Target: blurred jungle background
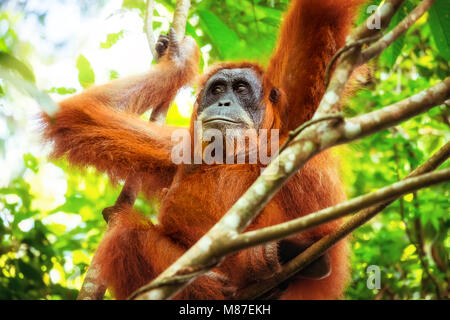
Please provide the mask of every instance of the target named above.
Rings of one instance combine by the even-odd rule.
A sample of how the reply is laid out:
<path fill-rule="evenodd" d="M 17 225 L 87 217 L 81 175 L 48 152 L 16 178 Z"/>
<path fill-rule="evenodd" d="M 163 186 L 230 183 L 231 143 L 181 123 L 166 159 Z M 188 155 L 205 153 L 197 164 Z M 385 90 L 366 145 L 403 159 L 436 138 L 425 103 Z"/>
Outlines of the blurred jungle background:
<path fill-rule="evenodd" d="M 36 118 L 40 104 L 48 103 L 46 96 L 58 101 L 91 85 L 146 71 L 153 61 L 143 29 L 145 0 L 0 0 L 0 299 L 75 299 L 92 256 L 105 230 L 101 211 L 115 202 L 121 186 L 111 186 L 106 176 L 98 174 L 92 169 L 81 170 L 69 166 L 65 160 L 48 161 L 49 148 L 39 141 L 39 128 Z M 432 299 L 448 297 L 450 278 L 449 262 L 450 240 L 448 231 L 450 223 L 449 209 L 450 185 L 444 184 L 404 196 L 372 221 L 355 232 L 352 238 L 352 278 L 346 293 L 346 299 Z M 355 96 L 344 104 L 345 111 L 349 116 L 370 111 L 403 99 L 433 85 L 450 74 L 450 1 L 437 0 L 429 12 L 378 59 L 371 64 L 373 72 Z M 349 197 L 359 196 L 395 182 L 404 177 L 450 139 L 450 108 L 442 105 L 393 129 L 384 131 L 347 146 L 336 148 L 342 163 L 342 173 Z M 266 63 L 275 42 L 282 15 L 288 4 L 288 0 L 195 0 L 192 5 L 186 33 L 195 38 L 201 48 L 203 68 L 217 61 L 245 59 Z M 183 89 L 169 112 L 168 123 L 187 126 L 194 99 L 193 90 Z M 175 0 L 157 1 L 154 26 L 156 35 L 168 31 Z M 374 265 L 381 269 L 380 289 L 367 286 L 367 268 Z M 141 197 L 135 206 L 154 218 L 158 208 L 158 203 L 146 203 Z M 408 0 L 394 18 L 391 27 L 400 21 L 419 1 Z M 20 85 L 24 78 L 30 81 L 41 91 L 25 91 Z M 370 13 L 364 6 L 359 15 L 360 24 Z M 17 70 L 15 78 L 6 77 L 10 70 Z"/>

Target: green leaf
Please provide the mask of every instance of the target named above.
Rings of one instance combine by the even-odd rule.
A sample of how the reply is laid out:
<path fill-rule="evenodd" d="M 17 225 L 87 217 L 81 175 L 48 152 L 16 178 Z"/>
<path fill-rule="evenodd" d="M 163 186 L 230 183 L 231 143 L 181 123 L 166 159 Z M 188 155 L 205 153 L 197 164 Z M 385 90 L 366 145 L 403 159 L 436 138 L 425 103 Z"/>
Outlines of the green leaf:
<path fill-rule="evenodd" d="M 54 87 L 49 90 L 47 90 L 47 92 L 52 93 L 56 93 L 60 95 L 72 94 L 76 92 L 76 89 L 74 88 L 58 87 Z"/>
<path fill-rule="evenodd" d="M 37 159 L 31 154 L 27 153 L 28 154 L 24 154 L 23 159 L 24 157 L 24 162 L 26 167 L 30 169 L 34 172 L 38 172 L 39 167 L 39 163 Z"/>
<path fill-rule="evenodd" d="M 138 9 L 142 12 L 146 11 L 145 10 L 145 1 L 139 0 L 124 0 L 122 4 L 123 9 L 124 8 L 131 9 Z"/>
<path fill-rule="evenodd" d="M 109 72 L 109 76 L 110 80 L 118 79 L 119 77 L 119 73 L 115 70 L 110 70 Z"/>
<path fill-rule="evenodd" d="M 101 43 L 100 46 L 103 49 L 107 49 L 111 48 L 114 44 L 116 44 L 118 40 L 122 39 L 124 34 L 124 30 L 119 31 L 121 32 L 116 33 L 112 33 L 107 35 L 107 37 L 106 41 Z"/>
<path fill-rule="evenodd" d="M 450 60 L 450 1 L 446 0 L 436 0 L 429 10 L 429 22 L 433 37 L 440 54 L 447 60 Z"/>
<path fill-rule="evenodd" d="M 0 67 L 0 77 L 20 91 L 27 94 L 37 101 L 37 102 L 46 113 L 50 115 L 54 115 L 59 109 L 58 107 L 52 100 L 47 93 L 42 91 L 38 89 L 34 83 L 19 76 L 17 72 L 10 72 L 14 69 L 4 68 Z"/>
<path fill-rule="evenodd" d="M 80 55 L 77 60 L 76 65 L 79 73 L 78 77 L 79 81 L 80 84 L 85 88 L 91 85 L 95 82 L 95 74 L 91 67 L 91 65 L 89 61 L 82 55 Z"/>
<path fill-rule="evenodd" d="M 22 62 L 11 55 L 5 52 L 0 50 L 0 66 L 1 66 L 7 69 L 11 69 L 17 71 L 23 78 L 24 79 L 30 82 L 35 83 L 35 77 L 32 71 Z"/>
<path fill-rule="evenodd" d="M 204 10 L 198 10 L 197 12 L 200 18 L 200 23 L 204 31 L 208 35 L 212 42 L 214 47 L 218 50 L 221 59 L 229 59 L 235 56 L 235 54 L 239 52 L 241 47 L 240 45 L 239 38 L 236 33 L 232 30 L 224 23 L 215 14 L 210 11 Z"/>
<path fill-rule="evenodd" d="M 389 68 L 393 67 L 404 46 L 405 42 L 405 35 L 402 35 L 381 54 L 381 58 L 386 64 Z M 410 1 L 405 1 L 396 13 L 392 19 L 387 32 L 389 32 L 403 20 L 407 15 L 409 11 L 413 9 L 413 6 Z"/>

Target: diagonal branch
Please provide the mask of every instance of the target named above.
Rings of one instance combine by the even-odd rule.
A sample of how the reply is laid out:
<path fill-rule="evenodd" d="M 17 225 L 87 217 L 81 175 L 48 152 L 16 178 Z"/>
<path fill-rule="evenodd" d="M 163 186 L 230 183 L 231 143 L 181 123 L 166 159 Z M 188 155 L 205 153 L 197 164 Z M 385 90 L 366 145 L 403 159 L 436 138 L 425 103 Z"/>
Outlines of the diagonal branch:
<path fill-rule="evenodd" d="M 158 55 L 155 47 L 156 43 L 154 34 L 153 29 L 153 20 L 154 4 L 154 0 L 147 0 L 144 21 L 144 29 L 147 39 L 148 44 L 153 58 L 156 62 L 158 59 Z"/>
<path fill-rule="evenodd" d="M 314 261 L 318 257 L 319 257 L 338 242 L 350 234 L 355 230 L 370 220 L 396 200 L 396 199 L 391 200 L 371 207 L 363 210 L 353 216 L 347 221 L 336 231 L 322 238 L 284 266 L 282 271 L 271 278 L 257 284 L 245 288 L 239 295 L 239 299 L 253 299 L 257 298 L 289 278 Z M 409 174 L 406 178 L 416 177 L 428 172 L 433 171 L 448 159 L 450 155 L 450 142 L 448 142 L 429 159 Z"/>
<path fill-rule="evenodd" d="M 185 35 L 186 26 L 190 7 L 191 5 L 191 1 L 189 0 L 177 0 L 174 12 L 173 22 L 172 25 L 176 32 L 178 40 L 179 39 L 183 39 Z"/>
<path fill-rule="evenodd" d="M 233 251 L 236 251 L 268 242 L 283 239 L 306 230 L 331 221 L 384 201 L 397 198 L 402 195 L 410 193 L 419 189 L 443 182 L 450 181 L 450 169 L 446 169 L 433 173 L 429 173 L 406 179 L 388 186 L 366 195 L 355 198 L 335 206 L 324 209 L 312 214 L 273 226 L 260 229 L 244 233 L 233 238 L 227 243 Z"/>
<path fill-rule="evenodd" d="M 380 36 L 381 30 L 388 26 L 392 18 L 404 1 L 400 0 L 387 0 L 380 5 L 375 12 L 362 24 L 353 31 L 347 38 L 347 43 L 345 47 L 337 52 L 336 55 L 342 55 L 330 80 L 328 80 L 330 71 L 332 67 L 328 66 L 325 74 L 327 85 L 327 89 L 313 118 L 322 117 L 324 114 L 335 113 L 340 110 L 340 100 L 345 90 L 347 82 L 348 82 L 352 73 L 357 66 L 361 64 L 361 51 L 362 45 L 375 40 Z M 369 28 L 369 22 L 375 19 L 380 21 L 380 29 L 374 28 Z M 331 62 L 333 62 L 338 59 L 334 57 Z"/>
<path fill-rule="evenodd" d="M 315 124 L 305 129 L 266 169 L 253 185 L 213 228 L 192 247 L 178 260 L 157 278 L 155 282 L 161 281 L 173 276 L 189 268 L 200 268 L 209 264 L 213 261 L 219 261 L 223 256 L 223 250 L 227 242 L 238 236 L 238 233 L 243 231 L 288 179 L 312 157 L 321 151 L 339 144 L 350 142 L 394 125 L 410 118 L 446 101 L 450 96 L 450 77 L 434 86 L 402 101 L 367 114 L 343 121 L 336 125 L 325 123 Z M 168 298 L 189 283 L 188 279 L 184 284 L 177 283 L 173 285 L 167 284 L 160 288 L 151 290 L 137 298 L 141 299 L 161 299 Z M 204 243 L 208 243 L 209 250 L 204 250 Z M 144 287 L 138 292 L 145 292 L 148 288 Z"/>
<path fill-rule="evenodd" d="M 360 65 L 379 55 L 384 50 L 394 42 L 402 35 L 418 20 L 425 14 L 434 2 L 434 0 L 424 0 L 414 9 L 392 30 L 368 48 L 362 51 Z"/>

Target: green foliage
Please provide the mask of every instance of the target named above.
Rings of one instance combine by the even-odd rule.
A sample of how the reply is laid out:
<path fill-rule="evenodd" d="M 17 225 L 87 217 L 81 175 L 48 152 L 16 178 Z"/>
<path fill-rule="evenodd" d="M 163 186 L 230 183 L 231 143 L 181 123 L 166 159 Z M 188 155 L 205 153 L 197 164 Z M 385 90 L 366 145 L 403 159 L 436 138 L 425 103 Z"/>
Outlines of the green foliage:
<path fill-rule="evenodd" d="M 108 49 L 112 47 L 117 41 L 123 38 L 124 32 L 122 29 L 120 32 L 116 33 L 112 33 L 107 35 L 107 37 L 106 41 L 101 43 L 100 46 L 103 49 Z"/>
<path fill-rule="evenodd" d="M 34 83 L 35 81 L 35 77 L 32 71 L 22 62 L 11 55 L 3 51 L 0 51 L 0 67 L 6 68 L 7 69 L 11 69 L 16 71 L 26 80 Z"/>
<path fill-rule="evenodd" d="M 78 75 L 79 83 L 83 86 L 81 87 L 86 88 L 90 85 L 91 85 L 95 83 L 95 74 L 91 67 L 91 65 L 89 61 L 82 55 L 80 55 L 77 60 L 76 62 L 76 66 L 78 70 L 79 74 Z"/>
<path fill-rule="evenodd" d="M 213 45 L 217 50 L 219 54 L 221 59 L 229 59 L 234 56 L 241 51 L 239 40 L 238 36 L 233 30 L 228 28 L 215 14 L 209 11 L 205 10 L 196 10 L 200 17 L 201 25 L 206 34 L 213 40 Z"/>
<path fill-rule="evenodd" d="M 427 274 L 426 269 L 436 278 L 442 292 L 448 289 L 447 279 L 449 275 L 447 266 L 450 249 L 448 231 L 450 221 L 448 214 L 449 183 L 407 195 L 387 208 L 370 223 L 353 232 L 352 261 L 352 283 L 347 290 L 347 299 L 433 299 L 438 296 L 435 284 L 431 277 Z M 401 124 L 394 129 L 381 132 L 349 145 L 338 149 L 343 165 L 343 176 L 351 196 L 362 195 L 402 179 L 417 166 L 424 162 L 450 138 L 448 111 L 447 106 L 438 106 L 426 113 Z M 361 90 L 347 103 L 346 112 L 350 115 L 365 113 L 396 102 L 429 87 L 450 74 L 449 64 L 432 47 L 430 39 L 430 30 L 426 20 L 422 19 L 404 36 L 404 45 L 396 60 L 381 57 L 372 65 L 373 75 L 369 84 Z M 372 265 L 379 266 L 381 270 L 381 290 L 369 289 L 366 284 L 368 275 L 366 269 Z M 416 247 L 425 247 L 425 253 L 421 257 Z M 448 161 L 442 166 L 449 167 Z"/>
<path fill-rule="evenodd" d="M 124 8 L 131 9 L 138 9 L 142 12 L 144 12 L 145 8 L 145 1 L 141 0 L 124 0 L 122 4 L 123 9 Z"/>
<path fill-rule="evenodd" d="M 406 35 L 403 35 L 397 40 L 388 48 L 381 54 L 380 58 L 385 61 L 386 65 L 390 67 L 394 65 L 404 46 L 405 40 Z M 389 26 L 387 32 L 391 31 L 399 22 L 401 22 L 414 7 L 414 5 L 409 1 L 405 1 L 393 17 Z"/>
<path fill-rule="evenodd" d="M 118 79 L 119 78 L 119 74 L 118 72 L 114 70 L 110 70 L 109 75 L 110 80 Z"/>
<path fill-rule="evenodd" d="M 52 93 L 56 93 L 60 95 L 72 94 L 76 92 L 76 89 L 72 88 L 61 87 L 55 88 L 57 87 L 54 87 L 50 89 L 46 92 Z"/>
<path fill-rule="evenodd" d="M 450 2 L 443 0 L 437 0 L 432 6 L 429 11 L 430 17 L 429 21 L 435 43 L 438 48 L 440 53 L 445 59 L 450 60 Z"/>

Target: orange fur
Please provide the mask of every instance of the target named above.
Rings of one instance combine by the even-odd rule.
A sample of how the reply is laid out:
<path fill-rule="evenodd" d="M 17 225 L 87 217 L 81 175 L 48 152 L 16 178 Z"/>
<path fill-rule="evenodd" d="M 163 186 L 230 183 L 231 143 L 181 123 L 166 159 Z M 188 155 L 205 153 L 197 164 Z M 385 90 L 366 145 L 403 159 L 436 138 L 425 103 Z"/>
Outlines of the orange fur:
<path fill-rule="evenodd" d="M 176 60 L 163 56 L 159 63 L 145 74 L 112 81 L 106 85 L 92 87 L 60 103 L 60 110 L 52 120 L 46 113 L 41 116 L 44 127 L 43 139 L 54 143 L 52 156 L 56 158 L 66 155 L 70 163 L 83 166 L 92 165 L 102 172 L 106 172 L 114 182 L 136 173 L 143 177 L 143 189 L 148 196 L 158 194 L 160 189 L 169 186 L 176 169 L 170 158 L 172 148 L 171 135 L 176 128 L 146 122 L 137 116 L 152 108 L 158 113 L 168 108 L 180 87 L 193 82 L 198 72 L 199 52 L 196 44 L 182 42 L 181 45 L 187 55 Z"/>
<path fill-rule="evenodd" d="M 299 1 L 292 1 L 291 7 L 285 19 L 277 47 L 269 63 L 267 75 L 276 86 L 287 92 L 288 108 L 280 111 L 283 122 L 288 125 L 284 128 L 291 131 L 312 117 L 325 91 L 324 75 L 327 65 L 338 49 L 345 44 L 345 39 L 349 32 L 355 13 L 355 9 L 363 0 L 303 0 Z"/>
<path fill-rule="evenodd" d="M 130 173 L 140 173 L 148 190 L 157 191 L 164 187 L 170 187 L 162 200 L 157 226 L 134 211 L 118 212 L 110 223 L 109 231 L 99 247 L 98 252 L 102 276 L 118 299 L 124 299 L 135 290 L 157 276 L 191 246 L 215 224 L 251 185 L 260 174 L 261 166 L 248 164 L 222 165 L 176 166 L 170 162 L 171 136 L 174 128 L 143 122 L 131 116 L 129 112 L 140 113 L 151 105 L 168 105 L 179 86 L 191 80 L 198 53 L 196 52 L 180 66 L 166 61 L 145 77 L 114 82 L 106 86 L 95 88 L 61 103 L 62 108 L 53 122 L 45 116 L 46 126 L 45 137 L 55 143 L 55 156 L 67 155 L 70 162 L 81 165 L 91 165 L 115 178 L 125 179 Z M 281 140 L 286 139 L 287 132 L 310 118 L 316 109 L 325 89 L 323 82 L 325 68 L 334 54 L 343 44 L 350 27 L 356 5 L 362 1 L 348 0 L 293 0 L 283 24 L 279 42 L 266 72 L 259 66 L 248 62 L 219 64 L 206 74 L 200 84 L 201 89 L 209 77 L 221 69 L 240 68 L 253 68 L 263 84 L 265 112 L 262 128 L 282 130 Z M 284 222 L 341 202 L 345 197 L 335 161 L 328 152 L 323 152 L 310 160 L 278 193 L 247 229 L 252 230 Z M 260 281 L 280 270 L 279 255 L 279 242 L 245 250 L 230 256 L 218 267 L 195 281 L 176 298 L 217 299 L 227 298 L 254 281 Z M 293 278 L 277 297 L 284 299 L 340 299 L 349 273 L 347 244 L 344 240 L 329 250 L 332 273 L 321 281 Z M 308 245 L 336 229 L 342 222 L 334 221 L 292 237 L 297 244 Z M 281 99 L 275 104 L 270 103 L 269 94 L 274 85 L 281 91 Z M 196 119 L 198 112 L 194 109 L 192 121 Z M 124 110 L 129 113 L 113 111 Z"/>

